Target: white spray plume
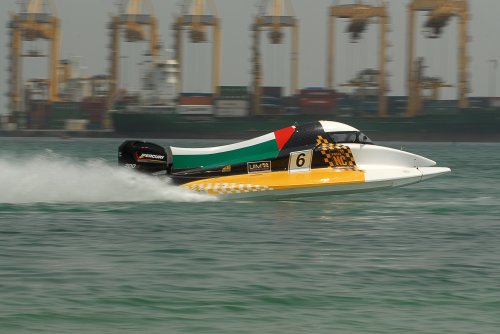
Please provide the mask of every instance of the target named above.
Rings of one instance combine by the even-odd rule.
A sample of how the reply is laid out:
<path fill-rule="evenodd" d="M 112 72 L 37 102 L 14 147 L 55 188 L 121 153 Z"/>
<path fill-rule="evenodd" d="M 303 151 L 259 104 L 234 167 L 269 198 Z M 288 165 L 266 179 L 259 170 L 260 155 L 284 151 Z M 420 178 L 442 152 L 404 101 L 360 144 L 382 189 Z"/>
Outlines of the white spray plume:
<path fill-rule="evenodd" d="M 127 202 L 150 201 L 197 202 L 214 200 L 213 196 L 195 193 L 183 188 L 171 184 L 168 180 L 142 174 L 117 166 L 113 166 L 103 160 L 87 160 L 80 162 L 48 152 L 25 160 L 17 158 L 12 159 L 5 156 L 0 156 L 0 203 L 68 202 Z"/>

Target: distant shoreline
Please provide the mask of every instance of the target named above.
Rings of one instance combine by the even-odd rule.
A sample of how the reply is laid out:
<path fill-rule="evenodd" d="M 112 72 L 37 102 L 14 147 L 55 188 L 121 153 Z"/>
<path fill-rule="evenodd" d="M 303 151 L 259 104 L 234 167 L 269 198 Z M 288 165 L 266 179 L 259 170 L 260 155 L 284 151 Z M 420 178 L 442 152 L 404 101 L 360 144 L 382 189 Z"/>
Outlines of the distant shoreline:
<path fill-rule="evenodd" d="M 256 131 L 241 133 L 237 133 L 225 132 L 220 134 L 208 133 L 196 133 L 184 132 L 174 133 L 170 132 L 168 136 L 157 133 L 145 133 L 141 132 L 126 134 L 119 133 L 109 130 L 86 130 L 80 131 L 58 130 L 19 130 L 7 131 L 1 130 L 0 136 L 5 138 L 14 137 L 42 137 L 67 139 L 72 138 L 117 138 L 164 139 L 230 139 L 241 140 L 248 139 L 267 133 L 265 132 Z M 495 134 L 489 133 L 485 134 L 465 133 L 385 133 L 364 131 L 374 141 L 394 141 L 427 142 L 500 142 L 500 133 Z"/>

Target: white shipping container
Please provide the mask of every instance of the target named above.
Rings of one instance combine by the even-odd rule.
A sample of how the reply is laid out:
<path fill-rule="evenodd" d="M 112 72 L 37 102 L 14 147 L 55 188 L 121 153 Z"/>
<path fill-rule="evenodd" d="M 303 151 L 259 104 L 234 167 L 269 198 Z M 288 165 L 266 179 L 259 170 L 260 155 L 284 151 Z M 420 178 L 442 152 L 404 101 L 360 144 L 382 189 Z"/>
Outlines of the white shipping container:
<path fill-rule="evenodd" d="M 248 108 L 248 100 L 217 100 L 216 103 L 216 107 L 219 108 L 235 108 L 239 109 Z"/>
<path fill-rule="evenodd" d="M 215 115 L 222 117 L 243 117 L 249 115 L 249 102 L 246 100 L 217 100 L 216 103 Z"/>
<path fill-rule="evenodd" d="M 68 119 L 65 121 L 65 125 L 64 129 L 66 130 L 73 131 L 81 131 L 86 130 L 89 122 L 88 120 L 80 119 Z"/>
<path fill-rule="evenodd" d="M 179 114 L 188 115 L 210 115 L 214 114 L 214 109 L 212 105 L 179 105 L 177 109 L 177 113 Z"/>
<path fill-rule="evenodd" d="M 490 98 L 490 107 L 500 107 L 500 98 L 498 98 L 492 97 L 494 98 Z"/>
<path fill-rule="evenodd" d="M 2 130 L 9 131 L 13 131 L 17 130 L 17 124 L 15 123 L 3 123 L 2 126 Z"/>
<path fill-rule="evenodd" d="M 244 117 L 249 115 L 249 112 L 247 108 L 218 108 L 220 109 L 216 109 L 216 113 L 215 115 L 219 117 Z"/>

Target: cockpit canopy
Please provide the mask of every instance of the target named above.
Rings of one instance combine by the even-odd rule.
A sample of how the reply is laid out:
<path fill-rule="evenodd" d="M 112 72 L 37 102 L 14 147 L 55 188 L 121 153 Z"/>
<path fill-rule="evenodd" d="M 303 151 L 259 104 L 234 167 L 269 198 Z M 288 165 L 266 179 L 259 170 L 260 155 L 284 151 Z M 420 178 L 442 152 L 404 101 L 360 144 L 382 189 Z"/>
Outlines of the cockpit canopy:
<path fill-rule="evenodd" d="M 369 144 L 373 144 L 369 137 L 357 129 L 349 125 L 342 123 L 330 121 L 320 121 L 321 126 L 322 126 L 324 131 L 330 138 L 334 143 L 354 143 Z"/>
<path fill-rule="evenodd" d="M 363 133 L 359 131 L 346 131 L 344 132 L 327 132 L 327 133 L 330 137 L 331 140 L 335 143 L 354 143 L 369 144 L 373 144 L 373 143 L 370 138 Z"/>

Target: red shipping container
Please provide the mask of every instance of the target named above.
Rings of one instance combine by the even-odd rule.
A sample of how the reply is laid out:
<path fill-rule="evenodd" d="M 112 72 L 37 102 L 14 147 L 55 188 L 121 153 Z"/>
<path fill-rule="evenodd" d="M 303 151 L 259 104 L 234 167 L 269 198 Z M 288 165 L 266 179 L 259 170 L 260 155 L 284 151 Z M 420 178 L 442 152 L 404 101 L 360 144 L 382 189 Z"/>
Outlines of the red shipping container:
<path fill-rule="evenodd" d="M 37 102 L 33 101 L 28 105 L 27 116 L 27 127 L 30 129 L 46 129 L 48 124 L 48 106 L 47 102 Z"/>
<path fill-rule="evenodd" d="M 331 89 L 324 89 L 319 88 L 315 89 L 302 89 L 299 94 L 303 97 L 313 97 L 315 96 L 320 97 L 324 96 L 325 97 L 335 97 L 336 95 L 336 91 Z"/>
<path fill-rule="evenodd" d="M 98 124 L 102 123 L 105 114 L 107 110 L 107 103 L 106 99 L 102 98 L 96 98 L 92 99 L 87 99 L 83 102 L 82 106 L 82 110 L 85 118 L 89 120 L 90 123 L 94 123 Z"/>
<path fill-rule="evenodd" d="M 105 114 L 105 110 L 95 109 L 88 111 L 88 115 L 87 119 L 88 119 L 90 123 L 102 123 Z"/>
<path fill-rule="evenodd" d="M 180 96 L 179 99 L 179 105 L 211 105 L 213 104 L 213 100 L 212 96 Z"/>
<path fill-rule="evenodd" d="M 334 113 L 334 108 L 330 107 L 320 107 L 317 106 L 313 107 L 302 107 L 300 111 L 301 114 L 308 115 L 333 115 Z"/>
<path fill-rule="evenodd" d="M 334 98 L 328 97 L 301 97 L 299 101 L 299 105 L 302 107 L 315 107 L 313 106 L 322 107 L 334 107 L 336 102 Z"/>

